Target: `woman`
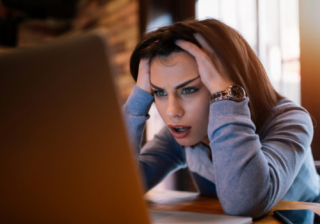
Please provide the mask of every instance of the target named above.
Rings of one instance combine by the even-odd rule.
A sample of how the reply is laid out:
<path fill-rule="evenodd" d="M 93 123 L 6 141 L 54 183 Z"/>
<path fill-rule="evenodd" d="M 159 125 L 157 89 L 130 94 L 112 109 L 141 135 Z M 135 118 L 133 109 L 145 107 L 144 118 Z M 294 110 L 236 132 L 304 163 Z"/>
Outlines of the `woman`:
<path fill-rule="evenodd" d="M 133 142 L 138 149 L 137 158 L 145 179 L 147 191 L 152 188 L 171 172 L 187 166 L 200 193 L 218 196 L 226 214 L 259 217 L 266 213 L 272 206 L 280 200 L 320 202 L 320 181 L 315 169 L 310 146 L 313 134 L 312 120 L 306 110 L 278 94 L 272 86 L 260 61 L 247 43 L 236 31 L 217 20 L 210 20 L 180 22 L 148 33 L 138 45 L 132 54 L 130 65 L 132 76 L 137 82 L 124 108 Z M 140 150 L 140 142 L 150 106 L 154 102 L 166 126 L 149 142 Z"/>

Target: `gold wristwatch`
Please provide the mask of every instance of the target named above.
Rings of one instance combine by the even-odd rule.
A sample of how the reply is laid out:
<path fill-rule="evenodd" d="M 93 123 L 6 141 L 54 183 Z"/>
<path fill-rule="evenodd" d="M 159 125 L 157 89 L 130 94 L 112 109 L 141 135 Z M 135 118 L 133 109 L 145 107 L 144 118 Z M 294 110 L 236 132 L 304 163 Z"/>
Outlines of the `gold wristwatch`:
<path fill-rule="evenodd" d="M 210 96 L 210 103 L 223 100 L 232 100 L 238 102 L 243 101 L 246 97 L 246 93 L 243 87 L 242 87 L 238 85 L 232 85 L 225 89 L 225 90 L 214 93 Z"/>

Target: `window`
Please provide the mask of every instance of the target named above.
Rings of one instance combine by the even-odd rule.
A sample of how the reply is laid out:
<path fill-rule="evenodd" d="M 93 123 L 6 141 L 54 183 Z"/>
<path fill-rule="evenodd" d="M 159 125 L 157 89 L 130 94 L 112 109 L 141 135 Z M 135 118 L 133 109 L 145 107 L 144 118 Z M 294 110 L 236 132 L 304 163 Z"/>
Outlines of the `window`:
<path fill-rule="evenodd" d="M 298 5 L 298 0 L 207 0 L 197 0 L 196 5 L 196 19 L 216 18 L 237 30 L 248 42 L 260 59 L 265 68 L 270 79 L 275 89 L 281 94 L 295 102 L 300 104 L 300 67 L 299 28 Z"/>

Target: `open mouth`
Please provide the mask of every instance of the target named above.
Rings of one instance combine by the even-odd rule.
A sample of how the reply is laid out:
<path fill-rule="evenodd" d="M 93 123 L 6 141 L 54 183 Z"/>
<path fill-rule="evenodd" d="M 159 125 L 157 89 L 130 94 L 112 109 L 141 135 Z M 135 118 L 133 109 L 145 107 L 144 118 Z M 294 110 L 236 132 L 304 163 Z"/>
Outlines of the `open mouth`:
<path fill-rule="evenodd" d="M 191 128 L 190 126 L 186 126 L 172 125 L 168 125 L 169 128 L 173 136 L 178 139 L 185 138 L 190 132 Z"/>
<path fill-rule="evenodd" d="M 189 129 L 191 128 L 189 127 L 185 127 L 183 128 L 171 128 L 173 129 L 177 132 L 183 132 L 188 130 Z"/>

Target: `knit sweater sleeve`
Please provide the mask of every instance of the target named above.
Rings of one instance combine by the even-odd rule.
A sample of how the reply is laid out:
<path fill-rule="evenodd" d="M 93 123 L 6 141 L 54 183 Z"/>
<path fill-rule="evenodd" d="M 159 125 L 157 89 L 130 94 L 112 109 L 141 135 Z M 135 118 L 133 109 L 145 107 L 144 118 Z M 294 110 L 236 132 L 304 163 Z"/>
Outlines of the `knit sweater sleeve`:
<path fill-rule="evenodd" d="M 131 141 L 138 164 L 144 178 L 146 191 L 147 191 L 156 185 L 170 173 L 178 169 L 186 166 L 185 157 L 180 145 L 175 140 L 167 128 L 165 127 L 150 141 L 145 144 L 142 148 L 140 146 L 146 122 L 149 117 L 149 110 L 153 101 L 153 96 L 136 86 L 134 86 L 133 90 L 126 103 L 123 108 L 123 111 L 126 122 L 127 128 Z"/>
<path fill-rule="evenodd" d="M 227 214 L 234 215 L 241 215 L 250 216 L 255 218 L 263 215 L 276 203 L 282 198 L 293 182 L 303 162 L 307 150 L 311 143 L 313 132 L 312 123 L 309 115 L 302 107 L 290 110 L 285 110 L 269 122 L 267 132 L 262 140 L 255 132 L 255 126 L 250 117 L 250 111 L 248 106 L 249 98 L 241 102 L 227 101 L 214 102 L 210 106 L 210 110 L 208 132 L 216 179 L 217 194 L 224 210 Z"/>

